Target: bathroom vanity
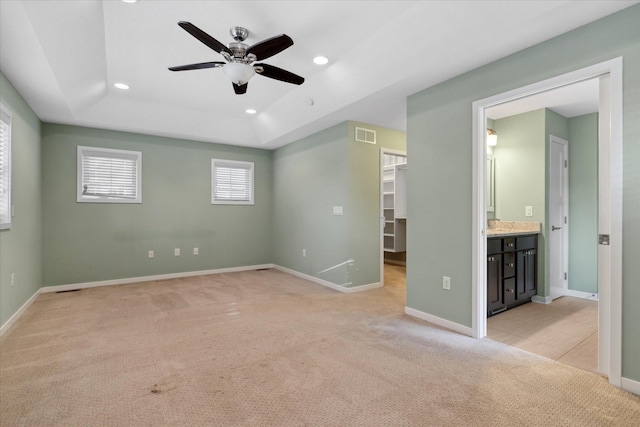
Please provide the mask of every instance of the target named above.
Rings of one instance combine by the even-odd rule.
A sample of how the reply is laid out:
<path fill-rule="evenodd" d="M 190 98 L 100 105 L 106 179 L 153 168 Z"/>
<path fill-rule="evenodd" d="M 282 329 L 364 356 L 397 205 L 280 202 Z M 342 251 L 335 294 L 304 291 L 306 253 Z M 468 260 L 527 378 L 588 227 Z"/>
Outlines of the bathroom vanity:
<path fill-rule="evenodd" d="M 489 228 L 487 235 L 487 317 L 491 316 L 524 303 L 531 301 L 531 297 L 537 294 L 537 258 L 539 223 L 532 223 L 537 225 L 537 229 L 533 226 L 529 228 Z"/>

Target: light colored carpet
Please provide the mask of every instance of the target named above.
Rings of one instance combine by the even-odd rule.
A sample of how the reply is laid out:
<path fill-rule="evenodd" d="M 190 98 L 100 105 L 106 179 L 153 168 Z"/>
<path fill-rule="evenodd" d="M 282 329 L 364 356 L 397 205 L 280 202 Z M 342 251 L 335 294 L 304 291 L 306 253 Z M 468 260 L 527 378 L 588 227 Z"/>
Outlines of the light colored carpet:
<path fill-rule="evenodd" d="M 41 295 L 18 322 L 0 340 L 0 425 L 5 426 L 94 426 L 201 426 L 469 426 L 637 426 L 640 419 L 640 398 L 616 388 L 597 375 L 488 340 L 475 340 L 431 325 L 404 315 L 404 286 L 392 286 L 357 294 L 342 294 L 275 270 L 266 270 L 89 289 L 66 293 Z"/>

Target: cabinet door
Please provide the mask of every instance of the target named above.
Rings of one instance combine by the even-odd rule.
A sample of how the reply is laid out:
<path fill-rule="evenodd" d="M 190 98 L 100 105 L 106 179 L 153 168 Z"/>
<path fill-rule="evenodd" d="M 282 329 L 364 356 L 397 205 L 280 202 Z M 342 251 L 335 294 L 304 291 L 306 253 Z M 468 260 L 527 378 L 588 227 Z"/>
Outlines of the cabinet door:
<path fill-rule="evenodd" d="M 492 255 L 487 257 L 487 313 L 490 315 L 505 308 L 504 297 L 502 286 L 502 254 Z"/>
<path fill-rule="evenodd" d="M 535 248 L 530 250 L 522 251 L 517 252 L 517 259 L 516 263 L 517 267 L 517 272 L 516 276 L 517 280 L 516 287 L 516 301 L 524 300 L 529 298 L 537 293 L 536 278 L 536 252 Z"/>

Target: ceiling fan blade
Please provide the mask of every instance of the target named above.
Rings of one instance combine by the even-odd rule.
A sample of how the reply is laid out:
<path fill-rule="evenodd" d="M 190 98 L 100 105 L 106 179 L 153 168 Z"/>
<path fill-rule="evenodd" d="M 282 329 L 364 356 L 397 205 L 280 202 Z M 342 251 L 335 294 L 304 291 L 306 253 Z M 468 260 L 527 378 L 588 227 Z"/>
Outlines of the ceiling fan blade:
<path fill-rule="evenodd" d="M 203 31 L 194 25 L 189 22 L 181 21 L 177 24 L 200 41 L 218 53 L 225 52 L 232 56 L 231 50 L 226 46 Z"/>
<path fill-rule="evenodd" d="M 300 76 L 283 69 L 267 64 L 260 63 L 258 64 L 254 64 L 255 70 L 257 73 L 267 77 L 285 82 L 294 84 L 298 85 L 302 84 L 306 80 Z"/>
<path fill-rule="evenodd" d="M 242 85 L 238 85 L 234 83 L 232 83 L 232 85 L 236 94 L 238 95 L 245 94 L 247 90 L 248 84 L 246 83 Z"/>
<path fill-rule="evenodd" d="M 227 63 L 223 62 L 203 62 L 205 63 L 200 63 L 184 65 L 180 66 L 169 67 L 168 69 L 171 71 L 178 71 L 191 70 L 202 69 L 222 67 Z"/>
<path fill-rule="evenodd" d="M 289 36 L 282 34 L 283 35 L 276 36 L 257 43 L 247 49 L 247 54 L 254 54 L 257 60 L 264 60 L 286 49 L 294 44 L 293 41 Z"/>

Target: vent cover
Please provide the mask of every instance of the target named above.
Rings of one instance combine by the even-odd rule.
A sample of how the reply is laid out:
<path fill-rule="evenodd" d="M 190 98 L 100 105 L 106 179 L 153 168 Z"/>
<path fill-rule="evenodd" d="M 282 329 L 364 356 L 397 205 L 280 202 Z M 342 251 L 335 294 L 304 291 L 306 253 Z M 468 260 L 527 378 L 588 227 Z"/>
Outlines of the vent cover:
<path fill-rule="evenodd" d="M 376 132 L 377 131 L 363 128 L 357 127 L 355 129 L 355 140 L 359 142 L 363 142 L 372 144 L 376 144 Z"/>

